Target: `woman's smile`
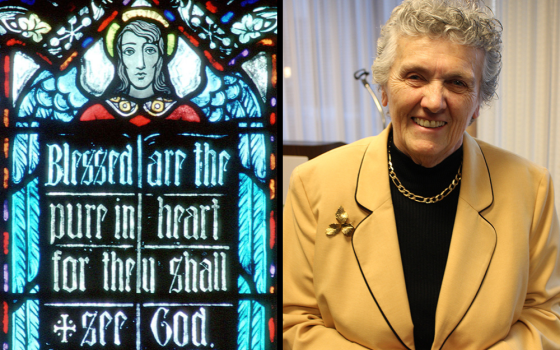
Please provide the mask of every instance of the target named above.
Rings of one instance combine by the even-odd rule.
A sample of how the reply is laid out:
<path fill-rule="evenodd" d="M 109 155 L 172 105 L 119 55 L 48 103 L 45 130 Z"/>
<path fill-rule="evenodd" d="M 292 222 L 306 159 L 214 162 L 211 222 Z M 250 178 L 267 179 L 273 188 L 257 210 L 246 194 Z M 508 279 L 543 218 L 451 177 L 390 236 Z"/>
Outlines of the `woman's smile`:
<path fill-rule="evenodd" d="M 429 120 L 416 117 L 412 117 L 413 122 L 420 126 L 425 127 L 423 128 L 428 128 L 432 129 L 439 128 L 446 125 L 447 123 L 443 121 L 441 121 Z"/>

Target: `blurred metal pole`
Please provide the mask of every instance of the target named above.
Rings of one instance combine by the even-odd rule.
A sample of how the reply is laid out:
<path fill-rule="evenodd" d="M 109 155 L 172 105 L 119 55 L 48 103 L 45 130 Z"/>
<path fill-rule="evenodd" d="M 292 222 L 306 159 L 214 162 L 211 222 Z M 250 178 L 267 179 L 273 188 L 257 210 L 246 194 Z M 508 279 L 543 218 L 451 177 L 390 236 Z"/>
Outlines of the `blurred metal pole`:
<path fill-rule="evenodd" d="M 367 81 L 366 78 L 369 74 L 365 69 L 360 69 L 354 73 L 354 78 L 357 80 L 361 80 L 362 83 L 368 91 L 372 97 L 376 105 L 377 109 L 378 110 L 382 117 L 383 129 L 387 128 L 386 127 L 386 118 L 384 113 L 380 102 L 371 88 L 371 87 Z"/>

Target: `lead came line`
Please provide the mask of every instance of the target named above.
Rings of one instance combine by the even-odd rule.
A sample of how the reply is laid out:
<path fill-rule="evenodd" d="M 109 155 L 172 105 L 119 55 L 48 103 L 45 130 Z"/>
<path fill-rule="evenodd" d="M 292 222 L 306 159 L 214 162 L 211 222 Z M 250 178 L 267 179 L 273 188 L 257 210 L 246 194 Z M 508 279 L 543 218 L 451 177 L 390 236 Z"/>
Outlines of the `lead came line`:
<path fill-rule="evenodd" d="M 137 293 L 141 293 L 140 284 L 141 286 L 141 272 L 140 268 L 141 264 L 141 237 L 142 219 L 141 221 L 142 215 L 142 199 L 141 194 L 138 194 L 138 221 L 137 230 L 138 228 L 137 237 L 137 272 Z"/>
<path fill-rule="evenodd" d="M 203 193 L 205 194 L 187 193 L 178 193 L 174 194 L 163 194 L 163 196 L 174 196 L 187 197 L 191 196 L 196 197 L 209 197 L 207 196 L 218 197 L 225 196 L 225 194 L 211 194 Z"/>
<path fill-rule="evenodd" d="M 231 248 L 228 246 L 223 246 L 219 245 L 215 246 L 207 245 L 147 245 L 143 248 L 146 249 L 205 249 L 228 250 Z"/>
<path fill-rule="evenodd" d="M 57 247 L 72 248 L 120 248 L 125 249 L 134 248 L 134 246 L 132 245 L 106 245 L 86 244 L 56 244 Z"/>
<path fill-rule="evenodd" d="M 135 193 L 87 193 L 65 192 L 47 192 L 46 195 L 49 196 L 98 196 L 102 197 L 107 196 L 134 196 L 137 194 Z"/>
<path fill-rule="evenodd" d="M 138 187 L 141 188 L 142 188 L 142 144 L 141 135 L 138 135 L 137 141 L 138 149 Z"/>
<path fill-rule="evenodd" d="M 134 303 L 45 303 L 44 305 L 46 306 L 61 307 L 134 307 Z"/>
<path fill-rule="evenodd" d="M 141 306 L 146 307 L 152 307 L 165 306 L 170 307 L 189 306 L 210 306 L 227 307 L 231 307 L 234 305 L 230 303 L 145 303 Z"/>
<path fill-rule="evenodd" d="M 88 193 L 64 192 L 47 192 L 46 195 L 49 196 L 97 196 L 101 197 L 112 196 L 135 196 L 136 193 Z M 163 196 L 167 196 L 172 197 L 172 196 L 183 197 L 222 197 L 226 194 L 214 193 L 169 193 L 167 194 L 163 194 Z M 155 194 L 146 194 L 149 196 L 153 196 Z"/>
<path fill-rule="evenodd" d="M 182 133 L 181 136 L 191 136 L 202 137 L 218 139 L 219 138 L 223 138 L 227 136 L 228 135 L 208 135 L 193 133 Z"/>
<path fill-rule="evenodd" d="M 137 350 L 140 350 L 141 348 L 141 332 L 140 325 L 141 321 L 140 312 L 140 304 L 137 304 L 136 307 L 136 315 L 137 319 L 136 323 L 137 333 L 136 346 Z"/>

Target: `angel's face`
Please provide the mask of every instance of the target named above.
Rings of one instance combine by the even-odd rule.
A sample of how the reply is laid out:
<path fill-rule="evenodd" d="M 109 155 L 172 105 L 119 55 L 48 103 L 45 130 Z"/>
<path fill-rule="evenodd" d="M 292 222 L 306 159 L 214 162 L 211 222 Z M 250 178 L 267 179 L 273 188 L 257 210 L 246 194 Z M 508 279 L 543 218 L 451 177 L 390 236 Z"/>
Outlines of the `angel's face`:
<path fill-rule="evenodd" d="M 148 43 L 146 39 L 138 36 L 131 32 L 127 32 L 123 35 L 122 46 L 122 51 L 123 63 L 126 69 L 126 73 L 129 80 L 135 89 L 139 90 L 143 90 L 151 87 L 155 75 L 156 65 L 160 56 L 157 46 L 153 43 Z"/>

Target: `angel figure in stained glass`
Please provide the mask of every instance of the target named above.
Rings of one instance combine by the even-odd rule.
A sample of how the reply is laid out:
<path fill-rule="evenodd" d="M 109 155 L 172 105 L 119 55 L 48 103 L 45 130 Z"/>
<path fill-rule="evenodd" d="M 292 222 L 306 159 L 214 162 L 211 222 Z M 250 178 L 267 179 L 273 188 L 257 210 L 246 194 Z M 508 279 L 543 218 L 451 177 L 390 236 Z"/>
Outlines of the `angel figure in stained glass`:
<path fill-rule="evenodd" d="M 131 123 L 141 126 L 146 124 L 155 119 L 163 119 L 182 120 L 190 122 L 200 122 L 202 114 L 196 104 L 184 103 L 177 107 L 177 100 L 173 98 L 164 70 L 166 62 L 165 55 L 169 53 L 160 28 L 156 23 L 142 19 L 129 22 L 114 38 L 114 48 L 116 52 L 116 71 L 114 95 L 102 103 L 98 103 L 91 106 L 79 117 L 81 121 L 122 118 L 129 119 Z"/>

